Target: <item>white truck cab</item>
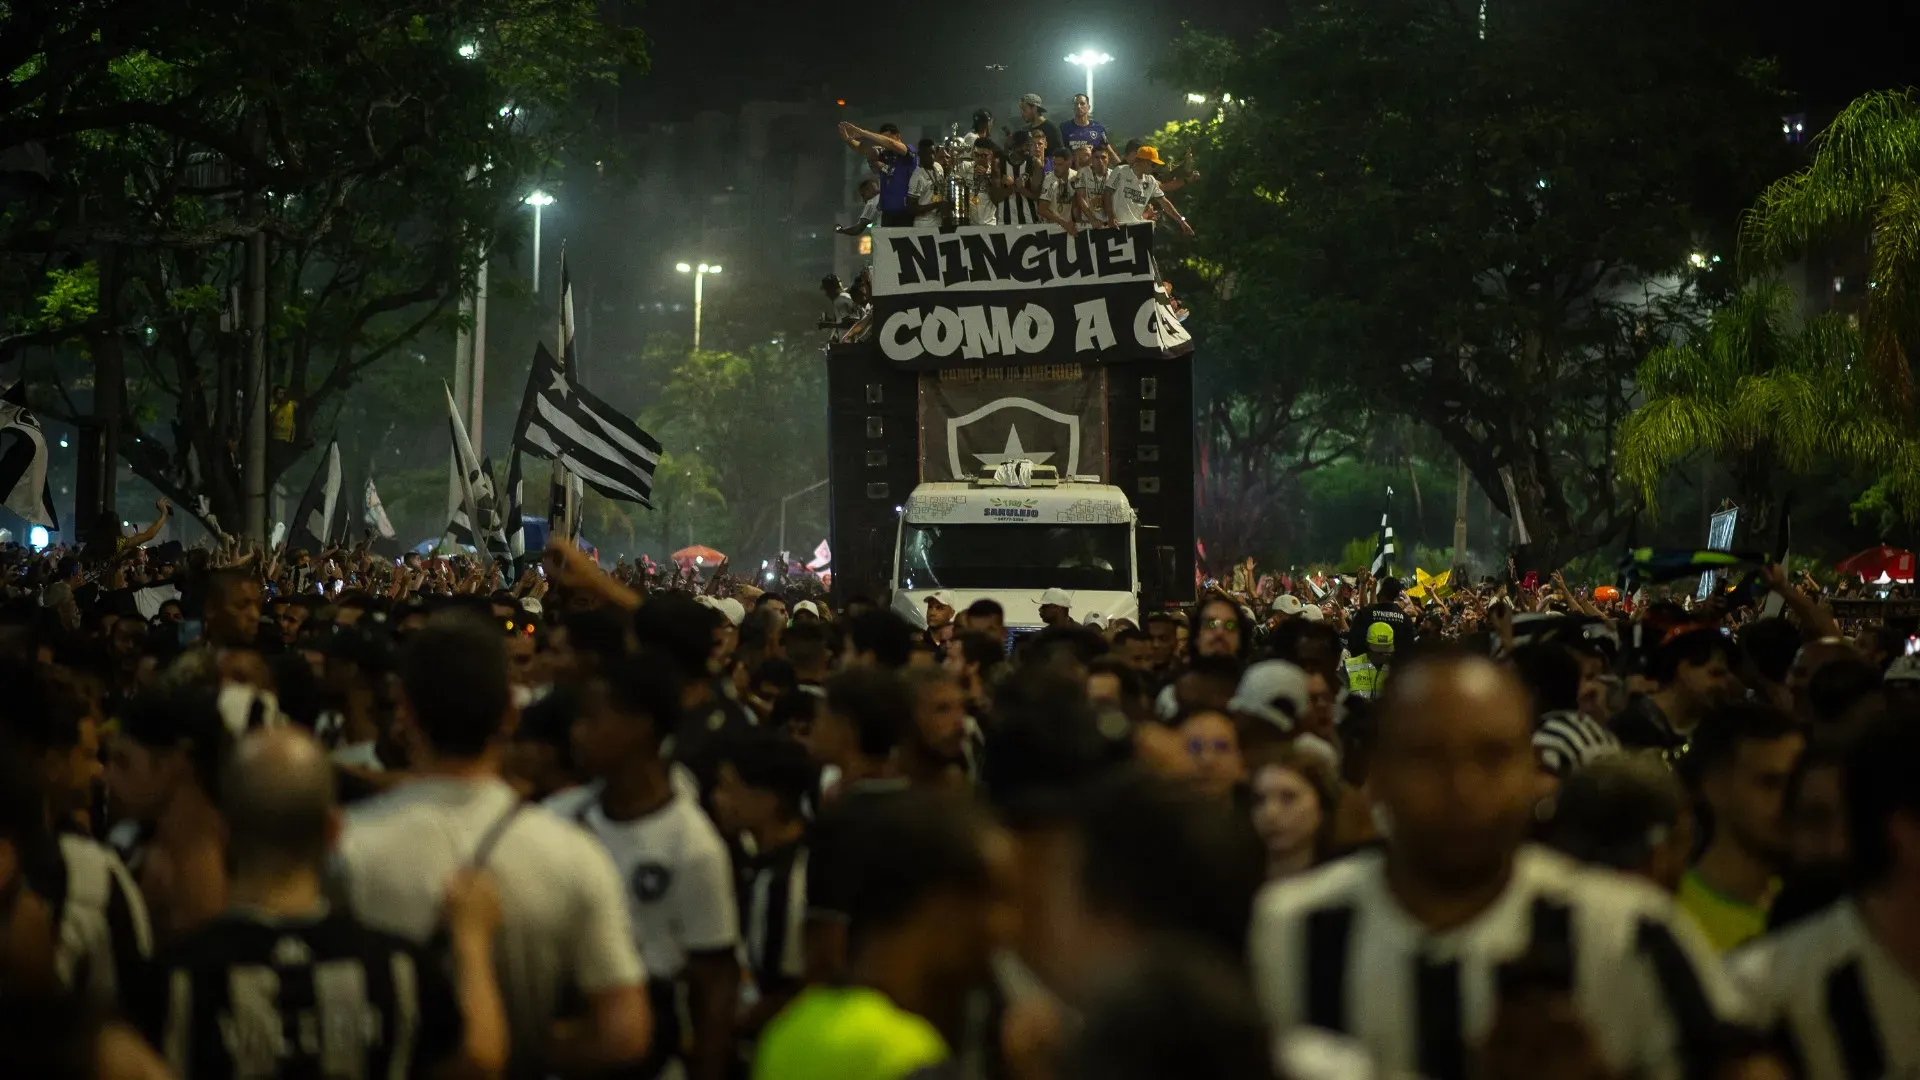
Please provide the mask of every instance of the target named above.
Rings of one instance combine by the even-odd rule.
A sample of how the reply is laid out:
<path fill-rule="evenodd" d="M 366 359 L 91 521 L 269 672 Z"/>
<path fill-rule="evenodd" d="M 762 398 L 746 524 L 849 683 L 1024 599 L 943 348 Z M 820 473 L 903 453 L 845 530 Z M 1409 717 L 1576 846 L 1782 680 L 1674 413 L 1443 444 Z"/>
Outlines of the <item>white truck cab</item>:
<path fill-rule="evenodd" d="M 984 598 L 1000 603 L 1009 631 L 1040 628 L 1040 598 L 1047 589 L 1064 589 L 1072 599 L 1068 609 L 1074 621 L 1126 619 L 1139 626 L 1140 572 L 1135 560 L 1137 515 L 1122 489 L 1090 476 L 1059 477 L 1051 467 L 1003 468 L 968 481 L 919 483 L 900 509 L 892 573 L 893 609 L 917 626 L 925 627 L 925 597 L 941 589 L 952 593 L 957 612 Z"/>

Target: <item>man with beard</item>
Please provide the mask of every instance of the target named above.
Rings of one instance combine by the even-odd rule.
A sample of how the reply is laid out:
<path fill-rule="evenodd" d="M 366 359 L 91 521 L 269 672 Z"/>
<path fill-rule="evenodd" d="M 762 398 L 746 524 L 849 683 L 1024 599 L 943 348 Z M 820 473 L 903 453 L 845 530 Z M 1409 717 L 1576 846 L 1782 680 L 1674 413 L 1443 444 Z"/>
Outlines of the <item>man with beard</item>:
<path fill-rule="evenodd" d="M 1433 655 L 1408 661 L 1383 690 L 1369 788 L 1386 816 L 1386 846 L 1267 887 L 1256 906 L 1249 949 L 1255 986 L 1273 1031 L 1304 1024 L 1354 1038 L 1372 1054 L 1382 1072 L 1454 1079 L 1469 1075 L 1470 1048 L 1498 1057 L 1523 1036 L 1535 1045 L 1544 1025 L 1559 1068 L 1670 1078 L 1711 1073 L 1718 1021 L 1735 1013 L 1739 1002 L 1704 942 L 1654 886 L 1577 864 L 1526 842 L 1539 786 L 1527 692 L 1510 672 L 1481 657 Z"/>
<path fill-rule="evenodd" d="M 900 758 L 902 771 L 913 787 L 940 790 L 964 789 L 966 780 L 968 726 L 967 697 L 958 679 L 942 667 L 909 668 L 902 673 L 913 699 L 912 723 L 906 727 Z"/>
<path fill-rule="evenodd" d="M 1697 728 L 1683 768 L 1698 803 L 1707 810 L 1711 840 L 1680 883 L 1679 901 L 1719 950 L 1727 951 L 1764 932 L 1768 913 L 1788 851 L 1784 806 L 1785 791 L 1807 740 L 1790 715 L 1773 707 L 1742 703 L 1708 713 Z"/>

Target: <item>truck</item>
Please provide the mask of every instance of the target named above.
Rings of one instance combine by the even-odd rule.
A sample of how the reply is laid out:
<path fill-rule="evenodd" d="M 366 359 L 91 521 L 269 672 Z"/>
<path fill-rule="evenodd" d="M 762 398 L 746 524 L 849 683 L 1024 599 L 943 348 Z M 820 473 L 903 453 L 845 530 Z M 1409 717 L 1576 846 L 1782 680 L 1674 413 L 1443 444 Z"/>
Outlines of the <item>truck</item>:
<path fill-rule="evenodd" d="M 828 348 L 830 525 L 835 603 L 861 598 L 886 605 L 924 627 L 926 598 L 944 591 L 961 611 L 979 598 L 997 601 L 1015 635 L 1038 628 L 1042 593 L 1064 589 L 1074 621 L 1127 619 L 1138 625 L 1151 609 L 1192 602 L 1195 586 L 1193 387 L 1191 341 L 1165 311 L 1146 253 L 1151 229 L 1103 230 L 1115 236 L 1067 238 L 1053 225 L 931 231 L 875 230 L 874 312 L 865 329 Z M 1006 278 L 1023 258 L 1029 267 L 1055 261 L 1017 283 Z"/>

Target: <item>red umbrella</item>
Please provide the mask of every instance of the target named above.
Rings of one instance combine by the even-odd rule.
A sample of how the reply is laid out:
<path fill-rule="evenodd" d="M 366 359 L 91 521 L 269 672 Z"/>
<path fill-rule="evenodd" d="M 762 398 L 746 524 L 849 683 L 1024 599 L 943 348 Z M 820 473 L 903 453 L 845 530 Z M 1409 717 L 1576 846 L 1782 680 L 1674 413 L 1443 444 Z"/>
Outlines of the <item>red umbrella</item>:
<path fill-rule="evenodd" d="M 671 554 L 671 559 L 683 567 L 697 563 L 705 567 L 715 567 L 726 560 L 726 556 L 712 548 L 702 545 L 693 545 Z"/>
<path fill-rule="evenodd" d="M 1857 575 L 1867 581 L 1876 581 L 1884 575 L 1892 581 L 1915 581 L 1915 556 L 1913 552 L 1901 550 L 1883 544 L 1853 555 L 1839 563 L 1836 568 L 1842 575 Z"/>

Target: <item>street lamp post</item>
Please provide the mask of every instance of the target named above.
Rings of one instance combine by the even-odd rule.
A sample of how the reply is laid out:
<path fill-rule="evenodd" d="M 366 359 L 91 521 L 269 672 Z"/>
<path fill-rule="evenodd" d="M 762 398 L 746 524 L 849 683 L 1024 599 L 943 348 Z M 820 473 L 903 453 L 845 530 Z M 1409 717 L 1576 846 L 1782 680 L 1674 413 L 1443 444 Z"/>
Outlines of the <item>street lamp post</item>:
<path fill-rule="evenodd" d="M 783 553 L 787 551 L 787 536 L 786 532 L 787 512 L 787 506 L 790 501 L 810 493 L 829 483 L 829 479 L 822 479 L 801 490 L 782 497 L 780 507 L 779 550 Z"/>
<path fill-rule="evenodd" d="M 1098 66 L 1109 62 L 1113 59 L 1109 54 L 1095 51 L 1089 48 L 1075 55 L 1070 55 L 1065 58 L 1067 62 L 1084 67 L 1086 72 L 1086 94 L 1091 110 L 1093 103 L 1094 70 Z"/>
<path fill-rule="evenodd" d="M 710 274 L 719 274 L 722 270 L 721 265 L 703 263 L 693 266 L 683 262 L 676 265 L 676 270 L 681 273 L 693 273 L 695 282 L 694 295 L 693 347 L 696 351 L 700 349 L 703 298 L 703 289 L 704 277 Z"/>
<path fill-rule="evenodd" d="M 537 297 L 540 291 L 541 237 L 542 235 L 542 214 L 544 207 L 554 204 L 554 198 L 543 191 L 537 190 L 525 197 L 524 202 L 534 208 L 534 222 L 532 252 L 532 288 Z"/>

